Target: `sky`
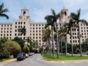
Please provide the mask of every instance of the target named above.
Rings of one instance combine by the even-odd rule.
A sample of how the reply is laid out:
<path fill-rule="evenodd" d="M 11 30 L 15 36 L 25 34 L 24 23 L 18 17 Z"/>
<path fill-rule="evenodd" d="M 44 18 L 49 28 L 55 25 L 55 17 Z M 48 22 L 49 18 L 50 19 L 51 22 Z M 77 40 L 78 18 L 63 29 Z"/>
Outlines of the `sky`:
<path fill-rule="evenodd" d="M 77 13 L 77 10 L 81 8 L 81 17 L 79 18 L 84 19 L 88 21 L 88 0 L 0 0 L 0 4 L 4 3 L 4 8 L 6 8 L 10 11 L 6 13 L 9 17 L 8 21 L 5 17 L 0 17 L 0 23 L 5 22 L 5 23 L 8 22 L 13 22 L 14 20 L 18 20 L 18 16 L 21 15 L 21 8 L 22 10 L 25 6 L 29 11 L 30 19 L 34 22 L 46 22 L 44 18 L 45 18 L 46 15 L 51 15 L 52 13 L 51 14 L 51 9 L 54 9 L 56 13 L 58 13 L 62 10 L 61 9 L 65 8 L 68 9 L 68 13 L 69 15 L 72 11 L 73 12 Z"/>

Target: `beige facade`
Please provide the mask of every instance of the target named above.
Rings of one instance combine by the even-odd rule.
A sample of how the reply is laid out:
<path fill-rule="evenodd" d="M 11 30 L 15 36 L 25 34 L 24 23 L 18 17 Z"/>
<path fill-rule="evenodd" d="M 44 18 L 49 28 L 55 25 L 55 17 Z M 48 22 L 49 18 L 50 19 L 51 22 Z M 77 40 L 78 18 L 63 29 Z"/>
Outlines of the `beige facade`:
<path fill-rule="evenodd" d="M 25 8 L 21 10 L 21 15 L 20 15 L 18 20 L 16 20 L 11 23 L 0 23 L 0 37 L 7 37 L 8 39 L 12 39 L 17 36 L 23 39 L 26 39 L 26 37 L 31 37 L 31 39 L 34 39 L 32 40 L 37 41 L 40 46 L 42 46 L 44 44 L 42 40 L 42 32 L 45 28 L 43 27 L 45 27 L 45 23 L 40 22 L 38 23 L 32 22 L 30 18 L 28 9 Z M 60 26 L 63 26 L 64 23 L 69 22 L 68 10 L 64 8 L 60 11 L 62 11 L 66 10 L 66 13 L 68 14 L 64 15 L 62 13 L 60 19 L 59 17 L 58 30 L 62 27 Z M 84 25 L 86 24 L 80 23 L 80 33 L 82 34 L 81 41 L 82 43 L 87 37 L 88 39 L 88 26 Z M 72 37 L 73 35 L 72 42 L 74 44 L 78 44 L 78 36 L 77 38 L 78 34 L 78 29 L 76 28 L 77 29 L 72 29 Z M 23 27 L 27 28 L 26 29 L 26 35 L 24 36 L 25 35 L 20 35 L 22 34 L 18 31 Z M 67 35 L 67 42 L 70 43 L 71 41 L 70 35 Z"/>

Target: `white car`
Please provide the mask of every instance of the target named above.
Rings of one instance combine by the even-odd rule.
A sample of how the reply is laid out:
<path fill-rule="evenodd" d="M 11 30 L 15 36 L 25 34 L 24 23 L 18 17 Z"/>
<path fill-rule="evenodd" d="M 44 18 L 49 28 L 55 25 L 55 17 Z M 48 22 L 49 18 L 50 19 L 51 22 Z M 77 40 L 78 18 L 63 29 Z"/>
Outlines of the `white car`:
<path fill-rule="evenodd" d="M 27 52 L 25 55 L 26 59 L 28 56 Z"/>
<path fill-rule="evenodd" d="M 30 52 L 29 55 L 30 56 L 34 55 L 34 52 Z"/>

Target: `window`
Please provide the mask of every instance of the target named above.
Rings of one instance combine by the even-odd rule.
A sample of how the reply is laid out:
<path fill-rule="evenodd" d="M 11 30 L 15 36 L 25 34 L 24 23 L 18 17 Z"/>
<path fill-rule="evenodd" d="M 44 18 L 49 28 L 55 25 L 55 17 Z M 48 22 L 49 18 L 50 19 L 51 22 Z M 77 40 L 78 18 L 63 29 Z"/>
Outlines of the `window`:
<path fill-rule="evenodd" d="M 25 25 L 25 22 L 24 23 Z"/>
<path fill-rule="evenodd" d="M 41 40 L 38 41 L 41 42 Z"/>
<path fill-rule="evenodd" d="M 20 28 L 20 26 L 17 27 Z"/>
<path fill-rule="evenodd" d="M 35 38 L 38 39 L 38 37 Z"/>
<path fill-rule="evenodd" d="M 41 29 L 40 26 L 39 29 Z"/>
<path fill-rule="evenodd" d="M 16 32 L 15 35 L 16 36 L 17 36 Z"/>
<path fill-rule="evenodd" d="M 2 34 L 2 31 L 1 32 Z"/>
<path fill-rule="evenodd" d="M 17 22 L 14 23 L 17 24 Z"/>
<path fill-rule="evenodd" d="M 9 28 L 6 29 L 9 30 Z"/>
<path fill-rule="evenodd" d="M 38 38 L 41 39 L 41 37 Z"/>
<path fill-rule="evenodd" d="M 14 27 L 17 28 L 17 26 Z"/>
<path fill-rule="evenodd" d="M 21 23 L 22 25 L 22 22 Z"/>
<path fill-rule="evenodd" d="M 23 39 L 25 40 L 25 36 Z"/>
<path fill-rule="evenodd" d="M 41 45 L 41 43 L 38 44 Z"/>
<path fill-rule="evenodd" d="M 19 23 L 20 25 L 20 22 Z"/>
<path fill-rule="evenodd" d="M 17 32 L 17 30 L 14 31 Z"/>

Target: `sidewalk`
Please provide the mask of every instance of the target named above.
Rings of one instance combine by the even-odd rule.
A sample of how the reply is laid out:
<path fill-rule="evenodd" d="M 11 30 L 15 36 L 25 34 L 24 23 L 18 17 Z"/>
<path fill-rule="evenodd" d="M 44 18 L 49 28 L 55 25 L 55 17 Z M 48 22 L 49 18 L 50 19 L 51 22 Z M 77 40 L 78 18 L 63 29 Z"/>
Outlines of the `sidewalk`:
<path fill-rule="evenodd" d="M 3 66 L 9 63 L 14 62 L 17 60 L 15 59 L 11 59 L 3 62 L 0 62 L 0 66 Z"/>

